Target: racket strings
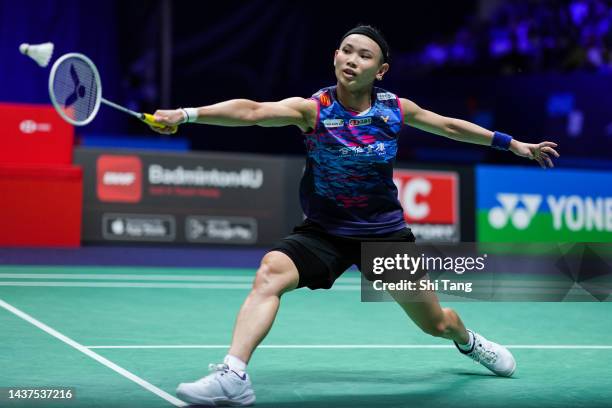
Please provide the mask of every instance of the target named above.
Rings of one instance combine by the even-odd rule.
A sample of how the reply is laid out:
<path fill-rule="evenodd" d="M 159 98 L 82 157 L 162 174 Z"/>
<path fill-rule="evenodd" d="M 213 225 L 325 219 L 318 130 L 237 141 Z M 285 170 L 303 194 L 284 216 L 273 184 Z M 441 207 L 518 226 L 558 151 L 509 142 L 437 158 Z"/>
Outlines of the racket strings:
<path fill-rule="evenodd" d="M 97 85 L 96 76 L 91 66 L 81 59 L 74 57 L 66 59 L 58 66 L 52 86 L 55 98 L 63 112 L 69 117 L 76 122 L 86 122 L 94 112 L 96 105 L 96 101 L 99 90 Z"/>

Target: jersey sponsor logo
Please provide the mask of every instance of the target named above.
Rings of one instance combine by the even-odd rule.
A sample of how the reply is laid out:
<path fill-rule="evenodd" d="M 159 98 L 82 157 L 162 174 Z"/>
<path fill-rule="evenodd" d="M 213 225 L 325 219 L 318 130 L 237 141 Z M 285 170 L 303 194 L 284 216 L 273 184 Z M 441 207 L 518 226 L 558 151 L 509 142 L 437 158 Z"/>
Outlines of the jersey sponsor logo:
<path fill-rule="evenodd" d="M 387 123 L 390 117 L 391 116 L 380 116 L 380 118 L 385 122 L 383 123 Z"/>
<path fill-rule="evenodd" d="M 393 93 L 387 92 L 383 92 L 381 93 L 377 93 L 377 99 L 381 101 L 396 99 L 396 97 Z"/>
<path fill-rule="evenodd" d="M 325 90 L 319 97 L 320 103 L 325 107 L 327 107 L 331 105 L 331 99 L 328 93 Z"/>
<path fill-rule="evenodd" d="M 100 201 L 109 202 L 113 202 L 136 203 L 140 201 L 142 196 L 142 164 L 139 156 L 111 155 L 100 155 L 97 161 L 97 195 Z"/>
<path fill-rule="evenodd" d="M 342 119 L 327 119 L 323 120 L 323 125 L 327 128 L 335 128 L 344 126 L 344 120 Z"/>
<path fill-rule="evenodd" d="M 370 155 L 375 154 L 384 158 L 386 155 L 386 148 L 384 143 L 378 141 L 378 143 L 366 145 L 367 146 L 346 146 L 339 149 L 340 155 L 343 156 L 356 156 L 365 154 L 366 155 Z"/>
<path fill-rule="evenodd" d="M 398 198 L 404 210 L 404 218 L 413 231 L 416 237 L 422 241 L 447 241 L 454 242 L 459 240 L 459 177 L 458 173 L 452 172 L 409 170 L 395 170 L 393 179 L 398 189 Z"/>
<path fill-rule="evenodd" d="M 372 119 L 369 117 L 367 118 L 353 119 L 349 120 L 349 125 L 350 127 L 354 127 L 368 125 L 372 123 Z"/>

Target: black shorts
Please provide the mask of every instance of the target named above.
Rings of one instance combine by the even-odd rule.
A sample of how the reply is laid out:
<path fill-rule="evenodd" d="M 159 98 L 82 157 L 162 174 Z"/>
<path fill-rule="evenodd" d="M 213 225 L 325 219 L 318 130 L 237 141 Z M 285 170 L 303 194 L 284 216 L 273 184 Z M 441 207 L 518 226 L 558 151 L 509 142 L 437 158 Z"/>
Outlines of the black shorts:
<path fill-rule="evenodd" d="M 342 275 L 350 266 L 355 265 L 361 270 L 361 242 L 414 242 L 415 238 L 410 229 L 406 228 L 386 235 L 366 236 L 341 236 L 329 234 L 321 226 L 307 219 L 303 224 L 295 227 L 292 233 L 275 244 L 270 250 L 284 253 L 293 261 L 297 268 L 299 275 L 298 288 L 306 286 L 311 289 L 327 289 L 331 288 L 336 279 Z"/>

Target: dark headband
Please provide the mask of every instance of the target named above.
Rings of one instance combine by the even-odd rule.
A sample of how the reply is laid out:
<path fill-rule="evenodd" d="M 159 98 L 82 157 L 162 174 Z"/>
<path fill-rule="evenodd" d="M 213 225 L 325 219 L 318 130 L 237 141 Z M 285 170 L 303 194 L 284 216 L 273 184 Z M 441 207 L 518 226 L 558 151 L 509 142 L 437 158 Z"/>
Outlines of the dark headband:
<path fill-rule="evenodd" d="M 364 35 L 368 37 L 377 43 L 380 48 L 382 52 L 383 60 L 384 63 L 388 62 L 389 58 L 389 48 L 387 43 L 380 33 L 368 26 L 359 26 L 350 30 L 344 34 L 340 42 L 342 43 L 343 40 L 350 35 L 355 34 L 359 34 Z"/>

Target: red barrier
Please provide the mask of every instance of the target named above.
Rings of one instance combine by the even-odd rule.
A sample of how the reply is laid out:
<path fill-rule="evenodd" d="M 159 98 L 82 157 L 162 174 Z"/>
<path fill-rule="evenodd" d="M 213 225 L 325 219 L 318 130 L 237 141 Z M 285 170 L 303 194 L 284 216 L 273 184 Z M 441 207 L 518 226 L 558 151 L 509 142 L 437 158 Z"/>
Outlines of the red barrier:
<path fill-rule="evenodd" d="M 82 205 L 82 168 L 75 166 L 55 166 L 51 167 L 29 166 L 0 166 L 0 235 L 0 246 L 64 246 L 75 247 L 80 245 Z"/>
<path fill-rule="evenodd" d="M 74 128 L 60 117 L 51 105 L 12 104 L 0 103 L 0 134 L 3 143 L 0 152 L 0 246 L 80 246 L 82 207 L 82 168 L 72 165 L 72 159 L 74 136 Z"/>
<path fill-rule="evenodd" d="M 72 157 L 74 137 L 74 128 L 60 117 L 52 106 L 46 105 L 14 104 L 0 103 L 0 116 L 2 144 L 0 151 L 0 163 L 7 164 L 71 165 Z"/>

